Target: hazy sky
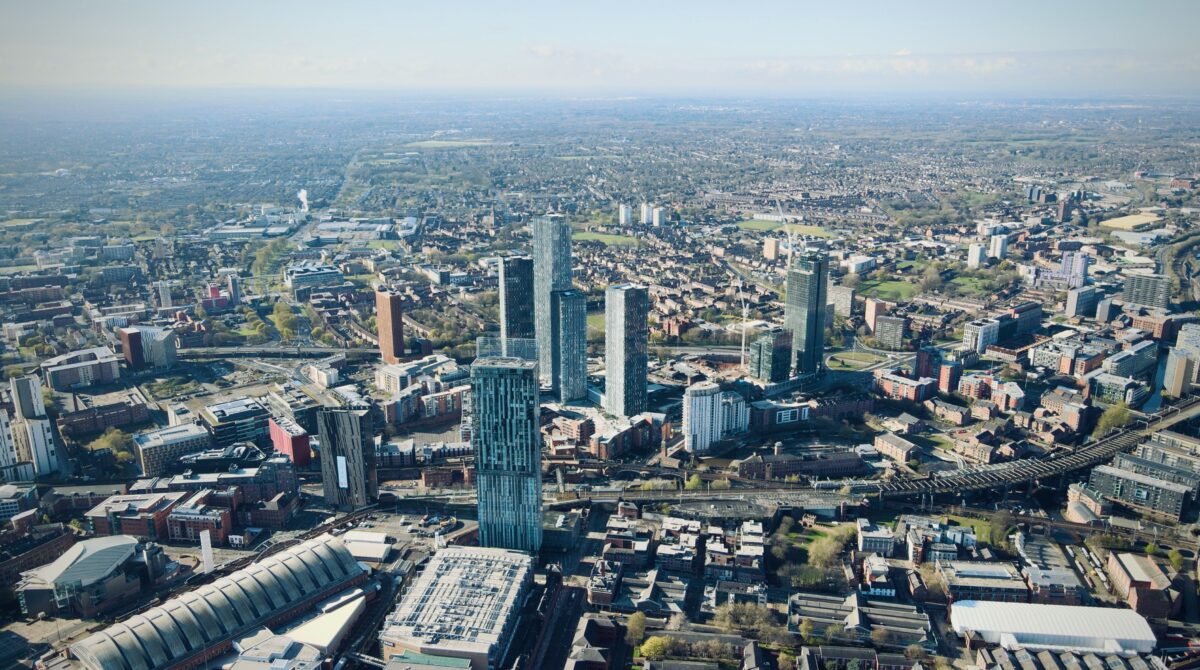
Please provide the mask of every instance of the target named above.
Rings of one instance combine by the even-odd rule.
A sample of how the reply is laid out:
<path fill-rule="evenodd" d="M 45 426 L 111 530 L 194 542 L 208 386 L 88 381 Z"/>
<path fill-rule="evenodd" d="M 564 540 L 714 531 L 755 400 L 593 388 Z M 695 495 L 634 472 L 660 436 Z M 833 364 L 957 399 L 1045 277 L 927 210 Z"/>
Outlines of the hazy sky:
<path fill-rule="evenodd" d="M 718 2 L 605 1 L 373 2 L 118 0 L 0 0 L 0 88 L 92 89 L 131 88 L 317 87 L 462 92 L 537 92 L 583 95 L 763 94 L 781 96 L 835 93 L 992 93 L 1008 95 L 1200 95 L 1200 1 L 995 2 L 989 0 L 861 2 L 840 1 Z"/>

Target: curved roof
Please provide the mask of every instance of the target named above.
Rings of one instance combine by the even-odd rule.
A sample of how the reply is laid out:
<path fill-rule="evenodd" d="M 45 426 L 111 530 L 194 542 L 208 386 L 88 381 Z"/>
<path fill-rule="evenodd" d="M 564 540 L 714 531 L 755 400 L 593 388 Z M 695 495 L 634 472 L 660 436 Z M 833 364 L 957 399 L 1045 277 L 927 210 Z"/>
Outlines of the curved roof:
<path fill-rule="evenodd" d="M 87 587 L 107 577 L 122 566 L 134 553 L 139 540 L 125 534 L 84 540 L 75 544 L 54 561 L 44 566 L 28 571 L 24 575 L 27 584 L 42 583 L 49 586 L 79 582 L 82 587 Z"/>
<path fill-rule="evenodd" d="M 316 595 L 322 595 L 366 571 L 350 554 L 340 538 L 324 535 L 288 549 L 166 602 L 94 634 L 71 646 L 71 653 L 84 667 L 96 670 L 153 670 L 174 664 L 263 623 L 272 616 Z"/>

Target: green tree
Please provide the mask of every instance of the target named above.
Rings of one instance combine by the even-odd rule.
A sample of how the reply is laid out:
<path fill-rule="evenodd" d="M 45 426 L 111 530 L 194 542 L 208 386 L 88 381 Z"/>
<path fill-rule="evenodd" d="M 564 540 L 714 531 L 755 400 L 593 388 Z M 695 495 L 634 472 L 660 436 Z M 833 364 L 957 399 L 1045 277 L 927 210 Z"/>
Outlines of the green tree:
<path fill-rule="evenodd" d="M 645 636 L 646 628 L 646 615 L 641 612 L 636 612 L 627 619 L 625 640 L 630 646 L 634 646 L 642 642 Z"/>
<path fill-rule="evenodd" d="M 671 654 L 674 650 L 674 644 L 672 639 L 662 636 L 654 636 L 647 639 L 641 645 L 641 652 L 643 657 L 652 660 L 660 660 Z"/>
<path fill-rule="evenodd" d="M 1183 569 L 1185 561 L 1183 554 L 1177 549 L 1171 549 L 1168 555 L 1168 557 L 1173 568 L 1178 572 Z"/>
<path fill-rule="evenodd" d="M 1100 437 L 1111 429 L 1124 427 L 1132 421 L 1132 416 L 1127 405 L 1122 402 L 1108 407 L 1103 413 L 1097 423 L 1093 434 Z"/>
<path fill-rule="evenodd" d="M 714 490 L 727 490 L 731 488 L 731 482 L 727 479 L 719 479 L 714 481 L 710 484 L 710 488 Z"/>
<path fill-rule="evenodd" d="M 703 482 L 698 474 L 692 474 L 686 481 L 684 488 L 689 491 L 699 490 L 703 487 Z"/>
<path fill-rule="evenodd" d="M 1159 546 L 1152 542 L 1151 543 L 1147 543 L 1144 549 L 1146 555 L 1152 557 L 1158 554 L 1159 550 Z"/>
<path fill-rule="evenodd" d="M 890 644 L 892 638 L 889 630 L 881 627 L 873 630 L 870 636 L 873 644 L 877 647 L 884 647 Z"/>
<path fill-rule="evenodd" d="M 814 624 L 810 618 L 805 617 L 801 621 L 799 625 L 798 631 L 804 643 L 808 644 L 812 637 L 814 629 Z"/>

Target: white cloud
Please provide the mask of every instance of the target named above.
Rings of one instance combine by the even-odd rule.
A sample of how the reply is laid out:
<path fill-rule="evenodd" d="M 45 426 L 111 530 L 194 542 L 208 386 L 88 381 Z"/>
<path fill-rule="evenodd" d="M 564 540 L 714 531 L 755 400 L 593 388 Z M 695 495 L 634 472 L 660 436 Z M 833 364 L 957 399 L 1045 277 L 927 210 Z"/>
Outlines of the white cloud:
<path fill-rule="evenodd" d="M 906 57 L 912 55 L 912 51 L 907 48 L 902 48 L 895 52 L 895 56 Z"/>

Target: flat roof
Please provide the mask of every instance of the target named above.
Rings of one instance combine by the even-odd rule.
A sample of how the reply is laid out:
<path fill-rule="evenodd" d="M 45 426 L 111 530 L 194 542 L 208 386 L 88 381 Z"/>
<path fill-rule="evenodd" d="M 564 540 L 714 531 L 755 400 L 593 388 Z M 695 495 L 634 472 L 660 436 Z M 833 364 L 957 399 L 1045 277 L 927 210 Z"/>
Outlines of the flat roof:
<path fill-rule="evenodd" d="M 1133 652 L 1148 653 L 1155 648 L 1157 640 L 1147 621 L 1133 610 L 1113 608 L 967 600 L 954 603 L 951 609 L 951 625 L 956 634 L 961 636 L 969 631 L 1005 648 L 1047 648 L 1061 650 L 1086 650 L 1111 653 Z"/>

